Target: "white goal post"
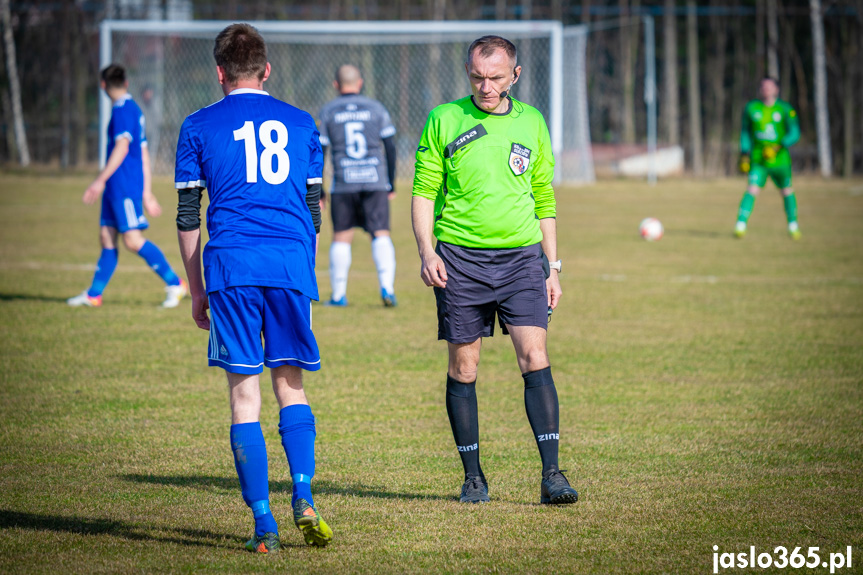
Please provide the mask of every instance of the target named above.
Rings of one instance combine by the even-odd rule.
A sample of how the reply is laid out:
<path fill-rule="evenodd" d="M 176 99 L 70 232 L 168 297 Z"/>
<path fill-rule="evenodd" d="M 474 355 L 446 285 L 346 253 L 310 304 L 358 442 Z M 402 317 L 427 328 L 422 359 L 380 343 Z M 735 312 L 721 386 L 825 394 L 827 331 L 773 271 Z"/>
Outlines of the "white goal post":
<path fill-rule="evenodd" d="M 577 38 L 580 32 L 567 32 L 558 21 L 333 21 L 251 21 L 266 39 L 273 72 L 265 87 L 268 92 L 316 116 L 319 109 L 337 94 L 331 85 L 336 67 L 347 62 L 359 66 L 365 79 L 364 94 L 381 101 L 390 112 L 397 129 L 398 178 L 412 177 L 415 149 L 429 111 L 435 106 L 470 94 L 470 87 L 463 67 L 468 44 L 479 36 L 496 33 L 515 42 L 523 72 L 513 91 L 515 97 L 539 109 L 546 117 L 557 162 L 556 181 L 593 182 L 584 72 L 583 46 L 575 52 L 569 38 Z M 185 116 L 223 97 L 216 80 L 212 49 L 215 36 L 231 21 L 203 21 L 104 20 L 100 32 L 100 66 L 115 62 L 127 67 L 131 92 L 145 113 L 154 172 L 172 174 L 176 139 Z M 100 152 L 104 164 L 105 134 L 110 115 L 110 101 L 103 95 L 100 100 Z"/>

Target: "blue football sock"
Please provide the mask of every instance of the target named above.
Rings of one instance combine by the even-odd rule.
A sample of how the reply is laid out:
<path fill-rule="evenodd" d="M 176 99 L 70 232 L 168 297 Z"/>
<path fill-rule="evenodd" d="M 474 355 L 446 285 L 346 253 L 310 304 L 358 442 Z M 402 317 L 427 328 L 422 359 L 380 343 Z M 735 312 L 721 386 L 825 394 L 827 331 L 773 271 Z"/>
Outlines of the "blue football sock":
<path fill-rule="evenodd" d="M 314 444 L 316 434 L 315 427 L 315 419 L 309 405 L 296 404 L 285 407 L 280 412 L 279 430 L 288 461 L 293 482 L 292 505 L 300 498 L 305 499 L 310 505 L 314 505 L 310 484 L 315 471 Z"/>
<path fill-rule="evenodd" d="M 156 245 L 149 241 L 145 241 L 138 253 L 147 263 L 163 280 L 168 286 L 175 286 L 180 284 L 180 280 L 173 270 L 161 251 Z"/>
<path fill-rule="evenodd" d="M 237 424 L 231 425 L 230 436 L 236 470 L 238 475 L 245 503 L 252 509 L 255 520 L 255 531 L 258 536 L 269 532 L 278 534 L 278 528 L 269 507 L 268 467 L 266 446 L 259 421 L 254 423 Z"/>
<path fill-rule="evenodd" d="M 118 253 L 117 249 L 111 249 L 103 248 L 101 253 L 91 285 L 87 293 L 91 297 L 96 297 L 101 295 L 109 282 L 116 268 L 118 260 Z"/>

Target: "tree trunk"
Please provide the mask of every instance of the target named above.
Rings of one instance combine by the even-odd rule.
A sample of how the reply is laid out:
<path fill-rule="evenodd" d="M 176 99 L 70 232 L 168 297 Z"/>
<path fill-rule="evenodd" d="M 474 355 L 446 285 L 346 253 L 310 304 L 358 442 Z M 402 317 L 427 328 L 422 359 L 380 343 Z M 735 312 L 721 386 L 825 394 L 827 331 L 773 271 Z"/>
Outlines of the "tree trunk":
<path fill-rule="evenodd" d="M 765 74 L 765 68 L 764 64 L 765 58 L 765 36 L 764 32 L 765 24 L 765 0 L 755 0 L 755 4 L 756 16 L 755 21 L 756 31 L 756 76 L 761 79 Z"/>
<path fill-rule="evenodd" d="M 768 35 L 767 50 L 767 75 L 775 79 L 779 79 L 778 40 L 778 15 L 777 0 L 767 0 L 767 31 Z"/>
<path fill-rule="evenodd" d="M 818 158 L 822 177 L 832 177 L 832 158 L 828 110 L 826 60 L 824 34 L 824 29 L 821 4 L 821 0 L 809 0 L 812 31 L 816 122 L 816 126 L 818 150 Z"/>
<path fill-rule="evenodd" d="M 788 48 L 788 43 L 786 40 L 783 44 L 779 79 L 780 81 L 780 93 L 782 98 L 786 100 L 790 99 L 792 67 L 792 55 Z M 783 17 L 781 26 L 783 31 L 783 36 L 793 36 L 793 24 L 789 18 Z"/>
<path fill-rule="evenodd" d="M 2 22 L 4 46 L 6 54 L 6 65 L 10 89 L 10 96 L 15 135 L 20 164 L 25 167 L 30 165 L 30 155 L 26 135 L 21 100 L 21 93 L 16 60 L 16 52 L 11 22 L 10 0 L 0 0 L 0 18 Z"/>
<path fill-rule="evenodd" d="M 630 15 L 630 0 L 619 0 L 620 14 L 625 23 L 620 32 L 620 48 L 621 54 L 620 83 L 622 91 L 622 141 L 627 144 L 635 143 L 634 78 L 634 66 L 639 28 L 637 20 L 630 28 L 627 21 Z M 632 7 L 637 7 L 641 0 L 633 0 Z"/>
<path fill-rule="evenodd" d="M 731 132 L 734 136 L 735 147 L 739 140 L 743 111 L 745 104 L 749 98 L 748 87 L 751 80 L 747 66 L 750 61 L 745 45 L 742 18 L 731 18 L 731 27 L 733 47 L 733 77 L 731 107 Z M 733 153 L 729 159 L 729 169 L 732 173 L 736 168 L 736 159 Z M 736 146 L 734 151 L 739 152 Z"/>
<path fill-rule="evenodd" d="M 8 126 L 13 126 L 14 122 L 13 118 L 11 100 L 9 96 L 9 90 L 0 90 L 0 105 L 2 105 L 2 112 L 4 124 L 7 125 L 5 143 L 8 157 L 2 158 L 6 161 L 11 161 L 16 152 L 17 148 L 13 129 L 8 129 Z M 5 58 L 0 64 L 0 68 L 5 72 Z"/>
<path fill-rule="evenodd" d="M 857 94 L 863 94 L 863 58 L 859 57 L 863 54 L 863 0 L 856 0 L 857 27 L 857 31 L 856 35 L 858 40 L 857 77 L 858 86 L 857 89 Z M 858 124 L 860 128 L 859 138 L 858 142 L 863 142 L 863 122 L 858 120 Z"/>
<path fill-rule="evenodd" d="M 565 20 L 565 15 L 568 11 L 568 0 L 557 0 L 551 2 L 551 19 L 553 20 L 560 21 L 564 24 L 566 24 Z"/>
<path fill-rule="evenodd" d="M 712 111 L 708 120 L 709 125 L 708 130 L 709 138 L 706 166 L 708 174 L 721 175 L 724 170 L 724 152 L 726 147 L 725 116 L 726 93 L 725 80 L 727 37 L 727 20 L 715 13 L 709 17 L 713 44 L 711 52 L 713 56 L 708 60 L 707 67 L 710 87 L 709 106 Z M 717 0 L 713 0 L 712 5 L 715 9 Z"/>
<path fill-rule="evenodd" d="M 679 86 L 677 69 L 678 61 L 676 5 L 676 0 L 665 0 L 664 4 L 663 27 L 663 55 L 664 79 L 663 110 L 666 142 L 670 145 L 678 145 L 680 141 L 679 114 Z"/>
<path fill-rule="evenodd" d="M 507 0 L 495 0 L 495 18 L 498 20 L 507 20 Z"/>
<path fill-rule="evenodd" d="M 695 0 L 687 0 L 687 50 L 689 127 L 690 134 L 692 161 L 691 165 L 695 174 L 700 176 L 703 172 L 701 102 L 699 71 L 699 51 L 697 17 Z"/>
<path fill-rule="evenodd" d="M 73 14 L 74 23 L 72 27 L 73 31 L 73 54 L 72 63 L 74 82 L 73 134 L 75 154 L 72 159 L 73 165 L 82 165 L 86 163 L 88 158 L 87 126 L 87 91 L 89 87 L 89 82 L 87 62 L 88 49 L 84 13 L 80 0 L 76 5 Z"/>
<path fill-rule="evenodd" d="M 793 67 L 797 92 L 796 106 L 801 132 L 801 141 L 810 139 L 812 131 L 812 115 L 810 111 L 809 103 L 808 86 L 804 64 L 799 52 L 795 47 L 793 31 L 793 27 L 789 26 L 787 36 L 785 40 L 786 44 L 786 49 L 792 56 Z"/>
<path fill-rule="evenodd" d="M 852 26 L 857 27 L 847 18 L 841 22 L 843 50 L 844 54 L 843 62 L 844 72 L 842 80 L 843 88 L 843 134 L 844 138 L 843 147 L 843 178 L 852 178 L 854 166 L 854 88 L 856 81 L 856 73 L 857 43 L 851 32 Z"/>
<path fill-rule="evenodd" d="M 532 17 L 532 0 L 521 0 L 521 12 L 522 10 L 521 19 L 524 20 L 530 20 Z"/>
<path fill-rule="evenodd" d="M 72 50 L 71 0 L 66 0 L 60 17 L 63 21 L 61 36 L 61 52 L 59 60 L 59 73 L 61 77 L 61 86 L 60 111 L 61 115 L 60 128 L 61 132 L 60 139 L 60 165 L 62 169 L 67 169 L 70 164 L 71 128 L 71 110 L 72 72 L 70 64 L 70 57 Z"/>

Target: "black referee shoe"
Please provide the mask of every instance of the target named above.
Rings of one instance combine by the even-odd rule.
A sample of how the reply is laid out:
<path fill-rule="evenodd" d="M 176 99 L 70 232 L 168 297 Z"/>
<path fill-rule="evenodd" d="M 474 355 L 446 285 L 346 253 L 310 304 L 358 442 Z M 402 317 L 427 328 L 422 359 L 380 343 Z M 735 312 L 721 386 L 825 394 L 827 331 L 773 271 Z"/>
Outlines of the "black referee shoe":
<path fill-rule="evenodd" d="M 575 489 L 571 487 L 568 481 L 563 474 L 563 471 L 553 468 L 543 474 L 543 478 L 541 484 L 541 504 L 550 504 L 555 505 L 576 503 L 578 499 L 578 495 Z"/>
<path fill-rule="evenodd" d="M 478 476 L 468 476 L 463 485 L 460 498 L 460 503 L 486 503 L 490 501 L 488 493 L 488 484 L 484 477 Z"/>

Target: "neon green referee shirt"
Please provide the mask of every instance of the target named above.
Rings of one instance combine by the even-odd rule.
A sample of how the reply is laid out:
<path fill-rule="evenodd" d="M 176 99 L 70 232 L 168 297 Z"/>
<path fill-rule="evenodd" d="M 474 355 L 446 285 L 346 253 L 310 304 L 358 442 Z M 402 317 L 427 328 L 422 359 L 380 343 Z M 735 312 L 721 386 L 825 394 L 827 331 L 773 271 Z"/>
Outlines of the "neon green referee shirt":
<path fill-rule="evenodd" d="M 552 185 L 554 162 L 548 129 L 543 116 L 535 108 L 513 99 L 508 112 L 501 114 L 490 114 L 479 109 L 470 96 L 437 107 L 431 111 L 417 149 L 413 195 L 435 201 L 434 235 L 439 241 L 471 248 L 516 248 L 535 244 L 543 240 L 538 220 L 556 216 L 556 204 Z"/>

